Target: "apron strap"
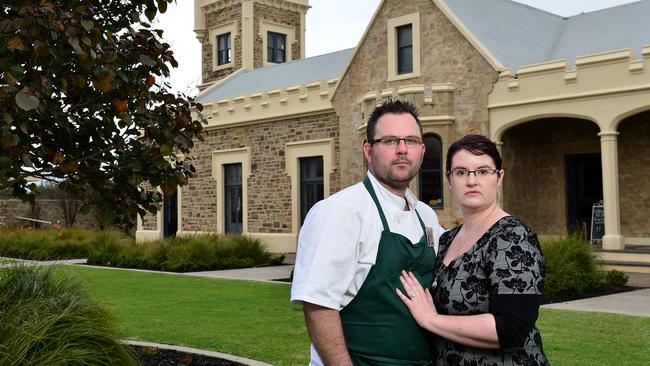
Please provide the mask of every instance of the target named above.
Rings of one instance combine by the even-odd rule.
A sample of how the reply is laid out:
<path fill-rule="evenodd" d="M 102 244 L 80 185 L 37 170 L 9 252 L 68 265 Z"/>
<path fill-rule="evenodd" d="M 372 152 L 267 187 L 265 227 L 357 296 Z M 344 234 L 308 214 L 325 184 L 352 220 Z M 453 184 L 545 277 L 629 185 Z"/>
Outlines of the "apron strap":
<path fill-rule="evenodd" d="M 365 187 L 371 196 L 378 210 L 385 231 L 390 231 L 389 226 L 386 219 L 377 197 L 373 187 L 367 174 L 363 181 Z M 426 235 L 426 229 L 425 225 L 418 212 L 417 209 L 413 208 L 417 216 L 423 231 Z"/>
<path fill-rule="evenodd" d="M 422 228 L 426 235 L 426 229 L 425 225 L 418 212 L 417 209 L 414 208 L 414 210 L 417 216 Z"/>
<path fill-rule="evenodd" d="M 365 187 L 371 196 L 377 208 L 385 231 L 390 231 L 387 221 L 384 214 L 377 197 L 373 187 L 368 176 L 366 175 L 364 179 L 363 183 Z"/>

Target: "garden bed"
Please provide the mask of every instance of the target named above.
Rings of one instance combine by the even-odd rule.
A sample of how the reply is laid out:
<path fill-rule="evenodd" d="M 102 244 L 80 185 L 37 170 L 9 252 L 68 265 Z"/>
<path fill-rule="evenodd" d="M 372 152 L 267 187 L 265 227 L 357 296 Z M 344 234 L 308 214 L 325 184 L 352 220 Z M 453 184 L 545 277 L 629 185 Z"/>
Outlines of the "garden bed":
<path fill-rule="evenodd" d="M 142 366 L 226 366 L 244 366 L 244 364 L 222 358 L 186 352 L 170 349 L 158 348 L 146 346 L 128 345 L 136 354 Z"/>

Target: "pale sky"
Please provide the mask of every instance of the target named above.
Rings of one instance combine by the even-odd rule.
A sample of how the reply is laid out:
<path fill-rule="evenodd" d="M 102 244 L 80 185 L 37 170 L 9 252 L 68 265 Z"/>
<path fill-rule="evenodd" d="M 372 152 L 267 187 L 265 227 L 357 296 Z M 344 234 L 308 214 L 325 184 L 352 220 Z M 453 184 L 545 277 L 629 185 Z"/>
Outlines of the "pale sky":
<path fill-rule="evenodd" d="M 311 7 L 307 12 L 306 27 L 306 56 L 310 57 L 353 47 L 357 45 L 378 5 L 381 0 L 309 0 Z M 164 38 L 171 45 L 179 65 L 178 69 L 173 69 L 170 81 L 174 90 L 181 91 L 191 95 L 195 94 L 201 77 L 200 45 L 193 31 L 193 0 L 177 0 L 176 4 L 170 7 L 166 13 L 159 17 L 159 27 L 164 30 Z M 638 0 L 518 0 L 518 2 L 562 16 L 569 16 L 633 2 Z"/>

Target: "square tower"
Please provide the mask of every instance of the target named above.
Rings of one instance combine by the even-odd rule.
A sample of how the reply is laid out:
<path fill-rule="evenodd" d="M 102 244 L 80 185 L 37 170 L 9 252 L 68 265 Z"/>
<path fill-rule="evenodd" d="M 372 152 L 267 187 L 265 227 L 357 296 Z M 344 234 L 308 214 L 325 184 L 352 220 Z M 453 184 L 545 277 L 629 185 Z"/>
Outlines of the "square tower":
<path fill-rule="evenodd" d="M 310 8 L 308 0 L 194 0 L 195 33 L 202 45 L 202 85 L 198 88 L 203 89 L 240 69 L 253 69 L 304 58 L 305 48 L 305 24 L 306 12 Z"/>

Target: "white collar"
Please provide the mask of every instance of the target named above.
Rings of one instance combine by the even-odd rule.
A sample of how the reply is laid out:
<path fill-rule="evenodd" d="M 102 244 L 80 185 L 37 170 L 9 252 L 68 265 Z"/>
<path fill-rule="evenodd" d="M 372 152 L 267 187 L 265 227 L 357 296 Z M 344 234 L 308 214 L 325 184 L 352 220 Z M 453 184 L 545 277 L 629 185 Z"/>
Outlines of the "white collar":
<path fill-rule="evenodd" d="M 376 194 L 382 205 L 387 204 L 390 211 L 404 211 L 405 198 L 411 211 L 416 205 L 417 199 L 413 193 L 407 188 L 405 192 L 405 197 L 401 197 L 391 192 L 376 179 L 372 173 L 368 169 L 367 174 Z"/>

